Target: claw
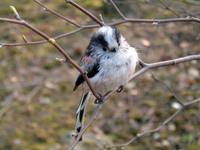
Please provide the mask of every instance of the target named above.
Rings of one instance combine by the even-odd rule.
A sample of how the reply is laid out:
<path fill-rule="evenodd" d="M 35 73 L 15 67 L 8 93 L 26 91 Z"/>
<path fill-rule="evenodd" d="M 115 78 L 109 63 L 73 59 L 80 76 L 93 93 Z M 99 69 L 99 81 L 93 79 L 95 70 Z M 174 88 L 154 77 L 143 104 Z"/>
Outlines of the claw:
<path fill-rule="evenodd" d="M 102 104 L 104 101 L 105 97 L 100 94 L 99 95 L 100 98 L 98 99 L 96 99 L 94 103 L 97 104 Z"/>
<path fill-rule="evenodd" d="M 78 135 L 78 133 L 72 133 L 72 137 L 74 137 L 74 139 L 77 139 Z M 79 140 L 79 142 L 82 141 L 82 136 Z"/>
<path fill-rule="evenodd" d="M 87 75 L 88 73 L 89 72 L 85 71 L 84 74 Z"/>
<path fill-rule="evenodd" d="M 125 88 L 121 85 L 117 90 L 116 92 L 119 93 Z"/>

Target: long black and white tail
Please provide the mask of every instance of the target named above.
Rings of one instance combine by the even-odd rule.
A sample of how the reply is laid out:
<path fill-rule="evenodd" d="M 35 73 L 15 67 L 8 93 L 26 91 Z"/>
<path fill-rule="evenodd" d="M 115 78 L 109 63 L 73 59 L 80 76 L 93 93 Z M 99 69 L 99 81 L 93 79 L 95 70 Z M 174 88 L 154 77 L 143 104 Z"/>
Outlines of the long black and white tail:
<path fill-rule="evenodd" d="M 88 93 L 84 93 L 81 98 L 79 106 L 76 113 L 76 124 L 75 126 L 76 134 L 77 136 L 82 129 L 84 124 L 84 120 L 85 114 L 86 109 L 90 95 L 90 92 L 86 92 Z M 82 139 L 83 138 L 80 138 L 80 142 Z"/>

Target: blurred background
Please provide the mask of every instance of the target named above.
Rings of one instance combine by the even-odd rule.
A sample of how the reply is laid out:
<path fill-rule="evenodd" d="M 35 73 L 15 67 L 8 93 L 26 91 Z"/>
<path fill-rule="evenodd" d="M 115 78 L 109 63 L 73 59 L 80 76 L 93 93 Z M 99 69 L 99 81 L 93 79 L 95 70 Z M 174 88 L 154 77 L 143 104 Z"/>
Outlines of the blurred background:
<path fill-rule="evenodd" d="M 21 47 L 0 47 L 0 150 L 61 150 L 66 149 L 71 141 L 71 135 L 74 131 L 75 117 L 75 113 L 79 103 L 79 99 L 81 95 L 81 88 L 72 93 L 73 85 L 78 72 L 68 64 L 62 64 L 56 60 L 56 57 L 61 57 L 54 47 L 46 44 Z M 89 129 L 84 136 L 84 140 L 76 149 L 85 150 L 101 149 L 104 145 L 124 143 L 139 132 L 146 131 L 156 127 L 180 107 L 176 101 L 174 95 L 160 82 L 152 78 L 152 73 L 161 81 L 170 87 L 183 102 L 188 102 L 200 97 L 200 65 L 198 61 L 194 61 L 174 66 L 162 68 L 146 73 L 135 80 L 127 84 L 124 91 L 111 97 L 107 104 L 103 108 L 96 121 Z M 121 32 L 132 46 L 136 47 L 141 58 L 146 62 L 153 62 L 166 60 L 188 55 L 200 53 L 200 24 L 194 23 L 170 23 L 161 25 L 145 24 L 125 24 L 118 26 Z M 129 145 L 124 149 L 131 150 L 200 150 L 200 105 L 196 104 L 183 112 L 167 125 L 159 132 L 143 138 L 136 142 Z M 200 17 L 200 0 L 114 0 L 125 15 L 134 18 L 165 18 L 193 16 Z M 54 36 L 74 30 L 77 28 L 54 16 L 46 11 L 31 0 L 0 0 L 0 17 L 15 18 L 9 6 L 14 5 L 22 17 L 33 25 L 49 35 Z M 88 43 L 92 33 L 96 29 L 88 29 L 63 38 L 58 41 L 72 57 L 78 62 Z M 0 43 L 12 43 L 23 42 L 23 34 L 30 41 L 41 40 L 39 36 L 24 27 L 0 22 Z M 121 18 L 110 4 L 102 0 L 77 0 L 78 3 L 83 6 L 96 15 L 102 14 L 105 22 L 110 22 Z M 72 19 L 81 24 L 92 24 L 92 21 L 78 10 L 67 4 L 62 0 L 40 0 L 48 7 L 55 10 L 65 16 Z M 87 113 L 87 120 L 92 113 L 95 107 L 91 100 Z"/>

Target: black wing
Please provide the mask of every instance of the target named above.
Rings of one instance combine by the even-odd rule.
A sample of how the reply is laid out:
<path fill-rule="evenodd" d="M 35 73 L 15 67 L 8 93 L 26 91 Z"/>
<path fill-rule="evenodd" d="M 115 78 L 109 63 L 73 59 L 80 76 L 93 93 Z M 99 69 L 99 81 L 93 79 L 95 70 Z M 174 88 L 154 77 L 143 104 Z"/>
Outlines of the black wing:
<path fill-rule="evenodd" d="M 88 46 L 84 56 L 81 59 L 81 60 L 80 64 L 83 70 L 83 71 L 87 73 L 88 78 L 91 78 L 95 76 L 99 71 L 99 62 L 101 55 L 101 53 L 99 53 L 99 49 L 96 48 L 98 44 L 104 42 L 103 44 L 106 44 L 105 41 L 102 36 L 97 36 L 99 37 L 93 36 Z M 84 82 L 85 80 L 81 74 L 79 74 L 75 83 L 74 89 L 72 90 L 76 90 L 78 86 Z"/>
<path fill-rule="evenodd" d="M 99 71 L 99 64 L 97 61 L 96 63 L 92 65 L 89 67 L 88 66 L 86 70 L 84 70 L 87 74 L 88 78 L 91 78 L 95 76 Z M 78 86 L 82 84 L 85 80 L 81 74 L 78 75 L 80 76 L 78 76 L 76 81 L 75 84 L 74 89 L 73 87 L 74 92 L 78 87 Z"/>

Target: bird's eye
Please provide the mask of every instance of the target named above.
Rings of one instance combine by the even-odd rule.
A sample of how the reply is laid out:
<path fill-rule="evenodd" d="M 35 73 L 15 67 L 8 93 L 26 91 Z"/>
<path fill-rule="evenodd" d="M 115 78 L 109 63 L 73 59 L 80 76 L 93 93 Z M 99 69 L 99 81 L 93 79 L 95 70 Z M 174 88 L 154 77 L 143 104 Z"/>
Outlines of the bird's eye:
<path fill-rule="evenodd" d="M 107 51 L 107 48 L 103 47 L 103 51 Z"/>

